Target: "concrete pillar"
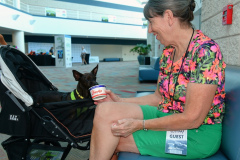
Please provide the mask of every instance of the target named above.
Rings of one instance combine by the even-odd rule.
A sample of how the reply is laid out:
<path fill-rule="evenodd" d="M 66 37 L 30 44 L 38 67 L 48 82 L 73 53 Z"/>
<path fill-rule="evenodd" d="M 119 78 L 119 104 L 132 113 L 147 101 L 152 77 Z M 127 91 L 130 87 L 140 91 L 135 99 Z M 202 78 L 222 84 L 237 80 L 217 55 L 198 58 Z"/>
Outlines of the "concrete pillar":
<path fill-rule="evenodd" d="M 14 46 L 17 46 L 18 49 L 24 53 L 25 53 L 25 45 L 24 32 L 22 31 L 14 31 L 12 34 L 12 41 Z M 14 7 L 20 10 L 20 0 L 13 0 L 13 7 Z"/>
<path fill-rule="evenodd" d="M 147 44 L 151 44 L 150 38 L 150 34 L 148 33 L 148 29 L 147 32 Z M 151 51 L 149 54 L 150 58 L 151 56 Z"/>
<path fill-rule="evenodd" d="M 159 47 L 159 42 L 154 35 L 155 40 L 154 38 L 155 46 L 155 52 L 154 57 L 158 57 Z"/>
<path fill-rule="evenodd" d="M 155 36 L 151 33 L 148 33 L 147 31 L 147 44 L 151 44 L 151 48 L 152 50 L 149 54 L 150 57 L 160 57 L 162 53 L 162 51 L 164 47 L 160 42 L 161 41 L 157 40 Z"/>
<path fill-rule="evenodd" d="M 18 9 L 20 9 L 20 0 L 13 0 L 13 7 L 14 7 Z"/>
<path fill-rule="evenodd" d="M 17 46 L 18 49 L 24 53 L 25 53 L 25 45 L 24 32 L 22 31 L 14 31 L 12 34 L 12 39 L 13 45 Z"/>
<path fill-rule="evenodd" d="M 147 29 L 147 44 L 151 44 L 151 50 L 153 46 L 152 46 L 152 39 L 151 39 L 151 34 L 148 32 L 148 29 Z M 152 57 L 152 51 L 150 51 L 149 56 Z M 148 28 L 148 25 L 147 28 Z M 149 24 L 148 24 L 149 25 Z"/>
<path fill-rule="evenodd" d="M 158 44 L 157 43 L 158 48 L 156 56 L 159 57 L 161 57 L 163 50 L 165 46 L 160 43 L 161 42 L 157 40 Z"/>
<path fill-rule="evenodd" d="M 152 56 L 150 57 L 154 57 L 155 55 L 156 50 L 155 43 L 155 37 L 151 32 L 151 42 L 152 52 Z"/>
<path fill-rule="evenodd" d="M 155 53 L 153 52 L 155 52 L 155 48 L 154 35 L 151 33 L 147 33 L 147 44 L 151 44 L 151 48 L 152 50 L 149 54 L 150 57 L 153 57 Z"/>

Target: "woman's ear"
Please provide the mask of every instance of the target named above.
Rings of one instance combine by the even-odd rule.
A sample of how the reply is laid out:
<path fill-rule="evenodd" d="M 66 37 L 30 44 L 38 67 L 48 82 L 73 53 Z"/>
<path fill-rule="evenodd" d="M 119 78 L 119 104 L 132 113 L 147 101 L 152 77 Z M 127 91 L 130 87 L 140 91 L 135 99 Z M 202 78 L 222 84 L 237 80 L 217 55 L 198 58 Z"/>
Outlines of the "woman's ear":
<path fill-rule="evenodd" d="M 172 11 L 170 10 L 166 10 L 164 13 L 164 17 L 166 18 L 169 25 L 170 26 L 172 26 L 174 22 L 174 16 Z"/>

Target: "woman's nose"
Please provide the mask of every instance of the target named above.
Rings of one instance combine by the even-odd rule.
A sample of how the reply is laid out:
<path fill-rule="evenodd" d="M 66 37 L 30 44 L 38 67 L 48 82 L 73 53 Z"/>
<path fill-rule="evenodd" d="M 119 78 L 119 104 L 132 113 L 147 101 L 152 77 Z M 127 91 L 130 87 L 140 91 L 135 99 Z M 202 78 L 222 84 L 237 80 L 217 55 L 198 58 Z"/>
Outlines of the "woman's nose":
<path fill-rule="evenodd" d="M 151 33 L 152 31 L 151 25 L 148 25 L 148 33 Z"/>

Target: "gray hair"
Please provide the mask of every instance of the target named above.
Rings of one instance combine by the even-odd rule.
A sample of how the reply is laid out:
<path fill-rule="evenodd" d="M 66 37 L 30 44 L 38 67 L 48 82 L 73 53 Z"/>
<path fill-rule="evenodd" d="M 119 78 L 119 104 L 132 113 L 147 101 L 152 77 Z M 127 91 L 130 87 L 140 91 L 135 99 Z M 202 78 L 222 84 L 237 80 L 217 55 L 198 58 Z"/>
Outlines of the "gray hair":
<path fill-rule="evenodd" d="M 169 9 L 170 10 L 173 12 L 173 16 L 179 18 L 180 22 L 185 23 L 191 26 L 191 22 L 194 18 L 193 12 L 195 8 L 195 0 L 149 0 L 147 4 L 145 5 L 144 10 L 144 15 L 147 20 L 149 20 L 149 18 L 152 18 L 158 16 L 163 16 L 164 12 Z"/>

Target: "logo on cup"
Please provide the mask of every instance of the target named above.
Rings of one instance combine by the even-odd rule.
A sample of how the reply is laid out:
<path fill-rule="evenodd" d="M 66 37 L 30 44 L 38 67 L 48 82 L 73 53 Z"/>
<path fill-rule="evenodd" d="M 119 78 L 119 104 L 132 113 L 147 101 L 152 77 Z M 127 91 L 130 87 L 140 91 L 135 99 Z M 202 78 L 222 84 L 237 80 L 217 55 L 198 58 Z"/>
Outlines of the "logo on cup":
<path fill-rule="evenodd" d="M 92 90 L 92 96 L 97 95 L 95 94 L 100 94 L 104 91 L 100 89 L 98 90 L 94 91 L 96 90 Z"/>

